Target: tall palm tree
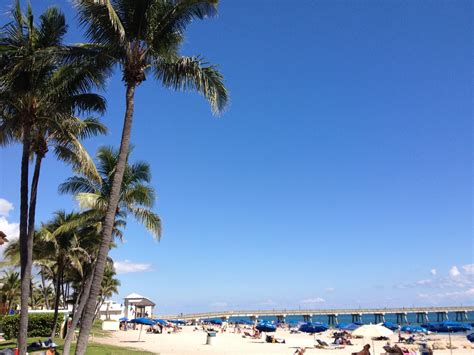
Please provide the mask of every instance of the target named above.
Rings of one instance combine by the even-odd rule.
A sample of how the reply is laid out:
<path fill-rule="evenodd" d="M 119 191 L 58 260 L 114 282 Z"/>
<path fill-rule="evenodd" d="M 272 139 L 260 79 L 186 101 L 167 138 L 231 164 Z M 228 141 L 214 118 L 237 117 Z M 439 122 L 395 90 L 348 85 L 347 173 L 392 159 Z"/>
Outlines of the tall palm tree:
<path fill-rule="evenodd" d="M 18 339 L 20 354 L 26 354 L 26 339 L 28 319 L 28 302 L 30 290 L 32 249 L 35 220 L 36 199 L 41 163 L 48 149 L 48 143 L 53 141 L 59 147 L 54 150 L 60 159 L 71 161 L 78 166 L 91 161 L 86 156 L 74 132 L 80 131 L 87 136 L 99 131 L 96 120 L 79 122 L 74 115 L 82 111 L 104 111 L 106 102 L 99 96 L 88 92 L 93 86 L 100 84 L 104 79 L 105 72 L 93 67 L 89 61 L 83 66 L 77 61 L 70 61 L 67 67 L 61 67 L 67 56 L 60 57 L 58 53 L 63 53 L 62 41 L 67 29 L 64 16 L 57 8 L 49 8 L 40 16 L 39 23 L 35 26 L 32 8 L 29 5 L 25 15 L 21 11 L 18 0 L 12 12 L 13 21 L 4 26 L 0 34 L 0 145 L 5 145 L 19 140 L 22 145 L 20 195 L 21 295 L 21 311 L 19 335 Z M 28 188 L 29 174 L 29 161 L 31 154 L 35 154 L 36 158 L 30 193 Z M 90 164 L 86 164 L 89 169 L 93 169 Z"/>
<path fill-rule="evenodd" d="M 205 65 L 199 57 L 182 57 L 178 51 L 187 26 L 193 19 L 202 19 L 214 15 L 217 11 L 218 0 L 75 0 L 81 23 L 85 26 L 88 38 L 110 56 L 120 68 L 126 89 L 125 99 L 126 107 L 118 160 L 102 234 L 101 245 L 94 274 L 94 278 L 88 302 L 81 321 L 81 330 L 77 345 L 76 354 L 84 354 L 93 320 L 96 301 L 99 294 L 112 234 L 113 223 L 118 202 L 129 147 L 134 109 L 135 89 L 146 79 L 146 75 L 151 74 L 166 87 L 178 90 L 195 90 L 204 95 L 210 103 L 214 112 L 221 112 L 229 100 L 222 76 L 213 65 Z"/>
<path fill-rule="evenodd" d="M 119 152 L 109 147 L 102 147 L 98 149 L 96 165 L 100 178 L 98 179 L 82 174 L 71 177 L 59 186 L 59 193 L 70 193 L 74 194 L 83 211 L 74 222 L 64 226 L 56 231 L 59 232 L 82 225 L 90 224 L 98 231 L 102 231 L 104 222 L 106 218 L 107 208 L 119 158 Z M 159 216 L 152 210 L 155 200 L 155 190 L 150 186 L 151 176 L 149 164 L 142 162 L 128 163 L 128 156 L 125 168 L 119 195 L 119 202 L 115 211 L 113 235 L 121 239 L 122 234 L 119 228 L 126 226 L 126 218 L 130 215 L 147 228 L 154 237 L 159 238 L 161 234 L 161 222 Z M 84 286 L 81 299 L 74 315 L 72 324 L 70 329 L 74 329 L 85 307 L 90 294 L 93 278 L 91 277 Z M 65 355 L 69 354 L 73 332 L 68 332 L 64 345 L 63 351 Z M 100 246 L 96 245 L 98 256 L 100 251 Z M 95 299 L 99 299 L 100 292 Z M 96 302 L 94 306 L 94 316 L 95 312 Z M 97 262 L 93 267 L 97 267 Z"/>
<path fill-rule="evenodd" d="M 0 289 L 0 297 L 1 301 L 6 307 L 7 312 L 13 309 L 13 306 L 15 306 L 19 303 L 20 289 L 20 276 L 18 272 L 13 270 L 4 271 L 4 276 L 0 279 L 0 283 L 2 283 L 2 287 Z"/>

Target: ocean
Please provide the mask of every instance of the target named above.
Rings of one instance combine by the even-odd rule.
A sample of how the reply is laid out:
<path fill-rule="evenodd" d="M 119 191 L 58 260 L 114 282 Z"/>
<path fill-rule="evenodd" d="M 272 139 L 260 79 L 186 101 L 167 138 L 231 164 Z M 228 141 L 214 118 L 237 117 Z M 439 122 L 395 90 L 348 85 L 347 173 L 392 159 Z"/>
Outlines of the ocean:
<path fill-rule="evenodd" d="M 302 316 L 287 316 L 285 319 L 285 323 L 292 325 L 296 325 L 304 321 Z M 361 321 L 365 324 L 375 323 L 374 315 L 370 314 L 364 314 Z M 340 315 L 337 317 L 338 323 L 351 323 L 352 319 L 351 315 Z M 407 313 L 407 318 L 408 324 L 417 325 L 421 324 L 416 322 L 416 313 Z M 312 319 L 313 322 L 317 322 L 328 323 L 328 316 L 313 316 Z M 385 314 L 385 321 L 390 322 L 396 323 L 397 319 L 396 314 Z M 467 320 L 462 321 L 465 323 L 474 324 L 474 312 L 467 312 Z M 252 320 L 248 317 L 231 317 L 228 322 L 235 322 L 241 320 L 248 321 Z M 266 316 L 262 316 L 257 319 L 261 320 L 277 322 L 277 317 Z M 437 322 L 436 313 L 429 313 L 428 318 L 430 322 Z M 448 320 L 452 321 L 456 321 L 456 314 L 450 312 L 448 315 Z"/>

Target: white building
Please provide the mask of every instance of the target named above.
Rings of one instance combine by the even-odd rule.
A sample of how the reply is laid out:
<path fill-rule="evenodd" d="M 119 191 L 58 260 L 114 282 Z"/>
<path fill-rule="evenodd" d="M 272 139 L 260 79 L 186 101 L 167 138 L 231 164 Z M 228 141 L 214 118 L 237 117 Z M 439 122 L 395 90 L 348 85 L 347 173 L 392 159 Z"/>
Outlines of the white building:
<path fill-rule="evenodd" d="M 99 310 L 99 312 L 98 317 L 102 320 L 112 320 L 117 321 L 121 318 L 124 317 L 124 312 L 125 308 L 124 305 L 123 305 L 111 300 L 106 300 L 102 305 Z"/>
<path fill-rule="evenodd" d="M 152 317 L 154 308 L 156 304 L 149 299 L 136 293 L 133 293 L 124 298 L 124 317 L 131 319 L 133 318 L 146 317 Z"/>

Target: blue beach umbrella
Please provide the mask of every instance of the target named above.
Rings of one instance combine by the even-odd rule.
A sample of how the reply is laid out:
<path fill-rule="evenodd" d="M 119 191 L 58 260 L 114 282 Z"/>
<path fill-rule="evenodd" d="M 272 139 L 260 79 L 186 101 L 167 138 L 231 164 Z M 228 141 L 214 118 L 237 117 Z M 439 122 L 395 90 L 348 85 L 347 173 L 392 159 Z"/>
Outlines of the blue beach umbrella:
<path fill-rule="evenodd" d="M 167 326 L 168 324 L 168 322 L 162 319 L 154 319 L 155 324 L 158 323 L 162 325 Z"/>
<path fill-rule="evenodd" d="M 276 330 L 276 325 L 275 325 L 268 321 L 261 321 L 256 325 L 256 329 L 261 332 L 275 332 Z"/>
<path fill-rule="evenodd" d="M 174 324 L 181 325 L 186 325 L 186 322 L 182 320 L 169 320 L 169 322 Z"/>
<path fill-rule="evenodd" d="M 429 331 L 425 328 L 418 326 L 404 325 L 406 326 L 402 326 L 400 330 L 404 332 L 411 333 L 422 333 L 427 334 L 428 332 Z"/>
<path fill-rule="evenodd" d="M 361 326 L 361 324 L 355 323 L 341 323 L 337 325 L 336 328 L 341 330 L 352 331 L 356 329 Z"/>
<path fill-rule="evenodd" d="M 130 321 L 130 323 L 133 323 L 143 325 L 147 325 L 151 326 L 155 324 L 156 323 L 152 320 L 148 318 L 135 318 Z"/>
<path fill-rule="evenodd" d="M 448 321 L 443 321 L 445 322 L 435 323 L 430 323 L 426 324 L 426 329 L 436 332 L 460 332 L 467 331 L 471 330 L 471 326 L 468 324 L 458 322 Z"/>
<path fill-rule="evenodd" d="M 254 323 L 250 321 L 242 320 L 242 319 L 235 322 L 236 324 L 247 325 L 253 325 Z"/>
<path fill-rule="evenodd" d="M 138 324 L 142 327 L 140 327 L 140 331 L 138 341 L 140 341 L 143 325 L 147 325 L 152 326 L 156 323 L 152 320 L 147 318 L 137 318 L 133 319 L 129 322 L 132 323 Z"/>
<path fill-rule="evenodd" d="M 400 329 L 400 326 L 398 324 L 391 322 L 384 322 L 382 325 L 387 328 L 393 331 Z"/>
<path fill-rule="evenodd" d="M 312 322 L 302 324 L 299 328 L 299 330 L 303 332 L 312 334 L 319 333 L 323 332 L 329 329 L 328 325 L 323 323 L 317 322 L 312 323 Z"/>
<path fill-rule="evenodd" d="M 205 323 L 207 323 L 215 325 L 222 325 L 222 321 L 217 319 L 206 319 L 202 321 Z"/>
<path fill-rule="evenodd" d="M 118 320 L 121 322 L 129 322 L 129 319 L 127 317 L 123 317 Z"/>

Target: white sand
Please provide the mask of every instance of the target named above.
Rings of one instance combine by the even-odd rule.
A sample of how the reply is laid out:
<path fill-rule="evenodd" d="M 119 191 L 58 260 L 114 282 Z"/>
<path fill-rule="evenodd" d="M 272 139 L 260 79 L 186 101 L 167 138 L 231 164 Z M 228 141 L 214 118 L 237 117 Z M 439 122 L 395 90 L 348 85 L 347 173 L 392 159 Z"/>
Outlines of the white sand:
<path fill-rule="evenodd" d="M 171 354 L 286 354 L 293 354 L 298 347 L 308 347 L 305 354 L 320 354 L 347 355 L 361 350 L 363 345 L 367 343 L 372 344 L 370 340 L 360 339 L 353 339 L 354 345 L 338 350 L 324 350 L 314 348 L 314 337 L 307 334 L 291 334 L 285 330 L 279 330 L 274 334 L 278 338 L 286 339 L 286 344 L 277 344 L 265 343 L 264 338 L 258 339 L 242 338 L 242 334 L 235 334 L 231 331 L 224 333 L 218 333 L 212 345 L 205 345 L 207 335 L 202 331 L 193 331 L 194 327 L 188 326 L 178 333 L 167 334 L 148 334 L 143 330 L 141 337 L 141 341 L 137 342 L 139 331 L 128 331 L 112 332 L 109 337 L 93 339 L 97 342 L 129 347 L 147 351 L 162 355 Z M 458 347 L 451 352 L 457 355 L 473 355 L 474 351 L 470 344 L 464 336 L 452 336 L 452 343 Z M 377 341 L 375 345 L 375 352 L 371 350 L 371 354 L 379 354 L 384 353 L 382 347 L 387 342 Z M 430 338 L 435 338 L 437 342 L 447 343 L 449 338 L 445 335 L 430 335 Z M 316 336 L 320 339 L 330 343 L 330 331 Z M 446 355 L 451 354 L 449 350 L 435 350 L 433 354 Z M 464 345 L 469 345 L 470 349 L 463 348 Z M 395 335 L 393 342 L 397 339 Z"/>

